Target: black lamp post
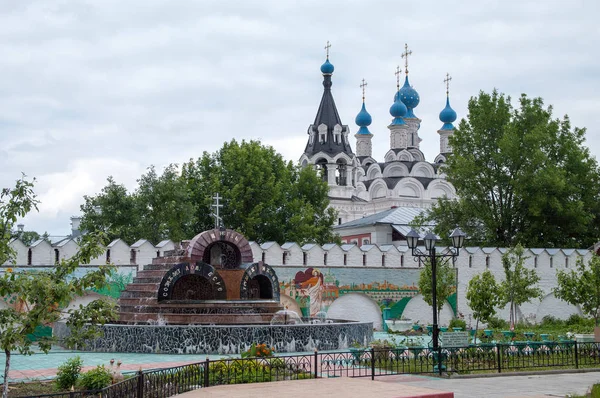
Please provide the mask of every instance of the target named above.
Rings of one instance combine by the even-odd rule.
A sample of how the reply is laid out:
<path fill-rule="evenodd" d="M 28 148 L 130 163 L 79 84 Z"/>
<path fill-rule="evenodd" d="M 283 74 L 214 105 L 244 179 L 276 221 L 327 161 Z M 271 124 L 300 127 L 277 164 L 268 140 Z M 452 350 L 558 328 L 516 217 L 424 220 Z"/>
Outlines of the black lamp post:
<path fill-rule="evenodd" d="M 441 251 L 437 252 L 435 247 L 438 237 L 430 231 L 423 238 L 425 249 L 423 252 L 417 245 L 421 235 L 413 229 L 406 235 L 408 247 L 412 250 L 412 255 L 416 258 L 429 258 L 431 263 L 432 283 L 432 300 L 433 314 L 432 337 L 432 345 L 433 351 L 437 353 L 439 361 L 438 368 L 441 374 L 441 355 L 439 355 L 439 343 L 438 339 L 439 333 L 437 314 L 437 286 L 436 267 L 438 258 L 455 258 L 459 255 L 459 251 L 463 244 L 467 235 L 457 227 L 451 234 L 452 246 Z"/>

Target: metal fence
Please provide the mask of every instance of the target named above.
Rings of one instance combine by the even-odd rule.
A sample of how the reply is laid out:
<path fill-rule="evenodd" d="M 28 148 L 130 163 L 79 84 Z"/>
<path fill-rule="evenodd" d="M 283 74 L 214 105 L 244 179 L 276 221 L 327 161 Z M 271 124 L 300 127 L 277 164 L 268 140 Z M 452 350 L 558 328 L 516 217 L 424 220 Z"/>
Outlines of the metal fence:
<path fill-rule="evenodd" d="M 77 391 L 65 394 L 50 394 L 41 397 L 100 397 L 165 398 L 196 389 L 219 385 L 305 379 L 323 377 L 374 377 L 403 374 L 441 374 L 448 373 L 469 374 L 499 372 L 514 372 L 547 369 L 575 369 L 600 367 L 600 342 L 588 343 L 566 341 L 562 342 L 536 342 L 484 344 L 450 348 L 440 348 L 436 351 L 425 347 L 351 349 L 347 351 L 296 355 L 286 355 L 264 358 L 248 358 L 209 360 L 193 364 L 136 373 L 133 377 L 101 390 L 91 391 Z"/>

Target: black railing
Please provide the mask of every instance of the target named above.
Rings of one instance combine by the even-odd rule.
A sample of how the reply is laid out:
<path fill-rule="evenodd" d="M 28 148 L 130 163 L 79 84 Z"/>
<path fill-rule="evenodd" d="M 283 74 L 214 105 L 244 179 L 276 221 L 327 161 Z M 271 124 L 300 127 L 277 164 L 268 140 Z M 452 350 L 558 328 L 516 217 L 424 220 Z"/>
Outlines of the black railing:
<path fill-rule="evenodd" d="M 101 390 L 44 395 L 38 397 L 75 398 L 91 397 L 116 398 L 128 397 L 135 398 L 149 397 L 156 398 L 165 398 L 196 389 L 219 385 L 330 377 L 372 377 L 403 374 L 441 374 L 448 373 L 469 374 L 499 372 L 512 372 L 547 369 L 575 369 L 600 367 L 600 342 L 590 343 L 579 343 L 574 341 L 554 342 L 541 342 L 484 344 L 461 347 L 432 349 L 423 347 L 351 349 L 349 351 L 277 356 L 265 358 L 247 358 L 210 360 L 176 367 L 139 372 L 130 378 Z"/>

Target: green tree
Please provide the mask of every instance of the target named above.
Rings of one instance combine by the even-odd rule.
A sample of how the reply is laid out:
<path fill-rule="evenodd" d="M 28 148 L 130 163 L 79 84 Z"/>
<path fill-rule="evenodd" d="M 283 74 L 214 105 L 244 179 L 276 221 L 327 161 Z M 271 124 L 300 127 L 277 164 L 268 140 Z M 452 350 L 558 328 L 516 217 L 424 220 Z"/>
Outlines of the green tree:
<path fill-rule="evenodd" d="M 12 261 L 16 253 L 9 244 L 12 238 L 11 233 L 18 218 L 22 218 L 33 209 L 37 209 L 38 202 L 33 191 L 33 185 L 35 180 L 29 182 L 24 175 L 16 181 L 14 188 L 3 188 L 0 194 L 0 264 Z"/>
<path fill-rule="evenodd" d="M 262 241 L 333 242 L 337 239 L 330 229 L 337 216 L 335 211 L 329 207 L 328 188 L 326 183 L 319 179 L 312 168 L 300 168 L 284 160 L 271 146 L 262 146 L 259 141 L 240 142 L 233 140 L 214 153 L 204 152 L 201 157 L 183 164 L 180 169 L 175 165 L 169 165 L 160 176 L 152 166 L 138 181 L 139 187 L 130 194 L 123 185 L 119 185 L 109 176 L 108 184 L 99 195 L 84 197 L 82 227 L 87 230 L 98 229 L 105 231 L 111 240 L 120 237 L 130 243 L 142 238 L 148 239 L 154 243 L 167 238 L 177 241 L 191 238 L 197 233 L 214 227 L 213 208 L 213 196 L 218 192 L 223 199 L 220 215 L 226 227 L 238 230 L 250 240 Z"/>
<path fill-rule="evenodd" d="M 183 240 L 189 236 L 189 221 L 193 206 L 185 183 L 181 177 L 177 165 L 171 164 L 166 167 L 161 175 L 157 174 L 154 166 L 149 167 L 147 172 L 138 181 L 139 185 L 134 196 L 135 204 L 137 208 L 135 212 L 138 216 L 136 232 L 137 237 L 147 239 L 156 244 L 164 239 L 171 239 L 176 242 Z"/>
<path fill-rule="evenodd" d="M 499 302 L 499 295 L 498 286 L 492 273 L 486 269 L 483 273 L 476 275 L 469 281 L 466 296 L 469 306 L 473 311 L 473 316 L 476 320 L 476 331 L 478 328 L 479 320 L 486 323 L 497 314 L 495 308 Z"/>
<path fill-rule="evenodd" d="M 436 265 L 436 295 L 437 307 L 436 309 L 438 321 L 440 318 L 440 312 L 444 305 L 444 304 L 455 290 L 456 286 L 456 269 L 450 266 L 448 259 L 438 259 Z M 420 292 L 423 296 L 424 301 L 431 306 L 433 306 L 432 271 L 431 263 L 428 258 L 424 262 L 424 267 L 419 276 L 418 286 Z"/>
<path fill-rule="evenodd" d="M 580 306 L 584 313 L 594 318 L 596 326 L 600 326 L 600 257 L 594 254 L 586 265 L 583 259 L 579 258 L 577 262 L 576 270 L 564 271 L 557 272 L 557 287 L 553 289 L 555 296 L 571 304 Z"/>
<path fill-rule="evenodd" d="M 427 217 L 437 223 L 436 231 L 440 234 L 458 225 L 477 243 L 486 245 L 510 247 L 519 243 L 526 246 L 561 247 L 588 247 L 600 237 L 600 175 L 597 162 L 584 145 L 585 129 L 573 128 L 567 115 L 561 120 L 552 118 L 552 106 L 545 107 L 541 98 L 532 99 L 522 94 L 515 110 L 511 104 L 511 99 L 494 90 L 491 94 L 480 92 L 479 96 L 469 99 L 467 118 L 462 120 L 450 141 L 453 151 L 445 167 L 448 179 L 456 189 L 458 201 L 439 200 Z"/>
<path fill-rule="evenodd" d="M 138 217 L 136 213 L 137 209 L 134 195 L 129 194 L 125 186 L 116 183 L 112 176 L 107 177 L 108 184 L 104 187 L 100 193 L 94 196 L 84 196 L 84 204 L 80 205 L 83 216 L 81 222 L 81 230 L 86 231 L 90 231 L 95 230 L 104 232 L 107 240 L 107 243 L 115 239 L 120 238 L 131 244 L 139 238 Z"/>
<path fill-rule="evenodd" d="M 205 152 L 201 158 L 189 162 L 183 165 L 182 178 L 186 181 L 195 209 L 194 231 L 198 232 L 213 227 L 214 221 L 211 217 L 212 196 L 218 192 L 224 199 L 224 205 L 221 214 L 226 227 L 238 230 L 251 240 L 284 242 L 289 241 L 305 242 L 314 241 L 321 243 L 331 242 L 336 240 L 330 229 L 337 215 L 329 206 L 327 183 L 319 179 L 312 168 L 301 169 L 286 161 L 269 146 L 262 146 L 259 141 L 240 142 L 233 140 L 213 154 Z"/>
<path fill-rule="evenodd" d="M 0 347 L 5 353 L 4 381 L 2 397 L 8 397 L 8 376 L 10 369 L 11 354 L 16 350 L 25 355 L 33 354 L 32 345 L 37 344 L 42 351 L 47 353 L 51 348 L 53 337 L 42 337 L 35 342 L 27 336 L 34 333 L 35 328 L 41 325 L 48 325 L 60 319 L 63 314 L 62 307 L 92 288 L 101 288 L 105 283 L 107 275 L 113 270 L 110 266 L 101 266 L 95 271 L 88 272 L 82 278 L 72 275 L 80 264 L 88 264 L 90 259 L 99 256 L 102 251 L 98 234 L 90 233 L 81 239 L 79 253 L 67 260 L 63 260 L 49 271 L 34 271 L 6 272 L 0 278 L 0 297 L 9 304 L 0 309 Z M 15 254 L 8 244 L 10 237 L 9 232 L 18 218 L 25 216 L 30 210 L 36 208 L 37 200 L 33 190 L 33 183 L 23 178 L 17 181 L 15 188 L 2 190 L 0 205 L 0 223 L 3 233 L 0 239 L 0 263 L 9 259 Z M 106 322 L 115 315 L 114 305 L 102 300 L 95 300 L 87 305 L 71 311 L 66 323 L 73 330 L 72 337 L 65 343 L 70 345 L 79 341 L 97 336 L 99 331 L 94 327 L 85 326 Z M 25 311 L 17 308 L 16 303 L 22 303 L 25 307 Z"/>
<path fill-rule="evenodd" d="M 29 246 L 30 245 L 41 238 L 41 236 L 35 231 L 23 231 L 23 232 L 15 234 L 13 237 L 18 238 L 22 241 L 25 246 Z"/>
<path fill-rule="evenodd" d="M 524 254 L 524 248 L 520 245 L 515 246 L 502 255 L 502 262 L 505 275 L 505 279 L 500 283 L 499 292 L 500 293 L 499 306 L 504 307 L 510 303 L 510 312 L 509 321 L 511 325 L 515 324 L 517 317 L 517 311 L 519 306 L 536 298 L 541 299 L 543 292 L 537 285 L 540 279 L 535 270 L 525 268 L 524 263 L 527 258 Z"/>

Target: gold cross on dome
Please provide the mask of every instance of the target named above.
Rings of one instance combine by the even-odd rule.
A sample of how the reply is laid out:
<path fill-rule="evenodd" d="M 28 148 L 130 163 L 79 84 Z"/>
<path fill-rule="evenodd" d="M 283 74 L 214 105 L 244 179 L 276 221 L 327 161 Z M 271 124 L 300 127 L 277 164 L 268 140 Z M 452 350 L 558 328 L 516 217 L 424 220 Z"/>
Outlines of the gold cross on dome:
<path fill-rule="evenodd" d="M 326 57 L 328 60 L 329 56 L 329 50 L 331 47 L 331 45 L 329 41 L 327 41 L 327 45 L 325 46 L 326 52 Z"/>
<path fill-rule="evenodd" d="M 364 104 L 365 98 L 365 88 L 368 84 L 363 77 L 361 85 L 360 86 L 362 90 L 362 98 Z"/>
<path fill-rule="evenodd" d="M 452 77 L 447 72 L 446 77 L 444 80 L 444 83 L 446 83 L 446 89 L 447 97 L 449 94 L 449 83 L 452 79 Z"/>
<path fill-rule="evenodd" d="M 405 59 L 405 72 L 408 76 L 408 56 L 413 54 L 411 49 L 409 52 L 407 43 L 405 43 L 405 51 L 403 52 L 401 56 Z"/>
<path fill-rule="evenodd" d="M 397 89 L 399 90 L 400 77 L 401 71 L 402 73 L 400 66 L 398 65 L 396 69 L 395 73 L 397 80 Z"/>

